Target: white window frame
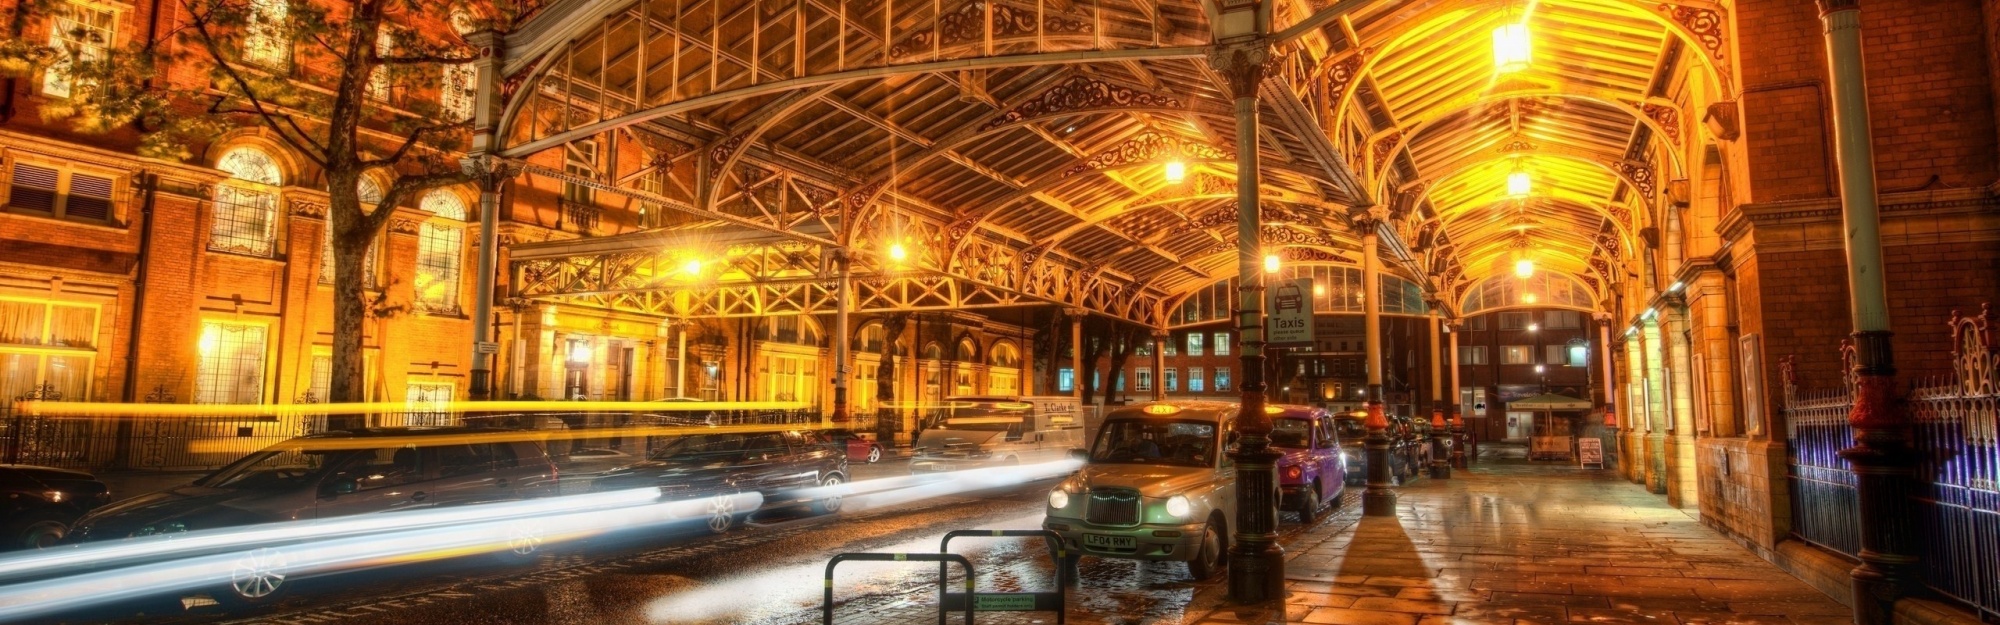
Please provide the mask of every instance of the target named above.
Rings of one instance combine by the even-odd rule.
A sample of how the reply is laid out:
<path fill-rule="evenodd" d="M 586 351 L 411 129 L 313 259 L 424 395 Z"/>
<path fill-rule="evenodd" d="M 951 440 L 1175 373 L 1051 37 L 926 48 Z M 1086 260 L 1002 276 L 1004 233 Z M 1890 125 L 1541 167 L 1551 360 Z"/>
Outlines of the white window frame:
<path fill-rule="evenodd" d="M 1212 347 L 1211 353 L 1216 356 L 1228 356 L 1231 352 L 1230 344 L 1232 337 L 1231 332 L 1216 332 L 1214 335 L 1214 343 Z"/>
<path fill-rule="evenodd" d="M 1214 387 L 1215 392 L 1227 392 L 1231 390 L 1231 371 L 1229 367 L 1219 367 L 1215 368 Z"/>
<path fill-rule="evenodd" d="M 269 359 L 272 337 L 271 324 L 220 319 L 202 319 L 198 336 L 196 388 L 194 402 L 201 404 L 256 404 L 265 402 L 269 387 Z M 244 339 L 254 329 L 256 340 L 255 349 L 248 349 L 251 343 Z M 227 353 L 223 351 L 233 339 L 239 352 Z M 235 377 L 234 388 L 223 386 Z M 233 372 L 226 370 L 226 366 L 235 368 Z"/>
<path fill-rule="evenodd" d="M 1165 392 L 1178 392 L 1179 388 L 1179 368 L 1169 367 L 1164 369 L 1162 379 Z"/>
<path fill-rule="evenodd" d="M 1153 373 L 1151 367 L 1139 367 L 1135 369 L 1135 390 L 1141 392 L 1153 391 Z"/>
<path fill-rule="evenodd" d="M 291 43 L 284 32 L 283 22 L 288 18 L 289 10 L 288 0 L 247 0 L 248 12 L 240 57 L 245 62 L 278 72 L 287 72 L 291 64 Z"/>
<path fill-rule="evenodd" d="M 6 207 L 9 212 L 98 224 L 118 224 L 120 208 L 117 198 L 123 194 L 124 177 L 89 171 L 81 171 L 74 167 L 33 160 L 17 159 L 7 161 Z M 24 188 L 49 192 L 54 196 L 47 211 L 18 202 L 17 193 Z M 72 201 L 77 198 L 99 199 L 104 205 L 103 217 L 71 215 Z M 54 172 L 53 188 L 24 185 L 21 169 L 25 167 Z M 83 178 L 85 187 L 102 187 L 98 190 L 78 190 L 78 178 Z"/>
<path fill-rule="evenodd" d="M 1204 345 L 1206 333 L 1194 332 L 1186 334 L 1186 354 L 1191 357 L 1204 356 Z M 1192 377 L 1191 379 L 1191 388 L 1192 390 Z"/>
<path fill-rule="evenodd" d="M 108 56 L 110 48 L 116 44 L 116 30 L 123 12 L 119 7 L 75 0 L 62 3 L 62 11 L 50 18 L 49 47 L 54 50 L 58 59 L 45 70 L 42 85 L 42 95 L 66 99 L 72 97 L 75 84 L 72 76 L 68 75 L 71 49 L 75 49 L 75 58 L 87 62 L 101 61 Z M 78 12 L 83 12 L 88 19 L 78 19 Z"/>
<path fill-rule="evenodd" d="M 209 233 L 208 250 L 264 257 L 271 257 L 276 250 L 277 207 L 279 203 L 278 186 L 282 184 L 282 175 L 273 156 L 259 148 L 245 146 L 234 148 L 224 154 L 217 164 L 220 169 L 239 153 L 256 154 L 263 163 L 247 163 L 268 168 L 255 179 L 240 177 L 240 172 L 233 172 L 231 178 L 216 186 L 211 227 Z M 238 231 L 226 224 L 244 224 L 257 227 L 262 232 Z"/>
<path fill-rule="evenodd" d="M 1189 393 L 1196 393 L 1205 392 L 1205 370 L 1201 367 L 1190 367 L 1188 370 L 1187 388 Z"/>

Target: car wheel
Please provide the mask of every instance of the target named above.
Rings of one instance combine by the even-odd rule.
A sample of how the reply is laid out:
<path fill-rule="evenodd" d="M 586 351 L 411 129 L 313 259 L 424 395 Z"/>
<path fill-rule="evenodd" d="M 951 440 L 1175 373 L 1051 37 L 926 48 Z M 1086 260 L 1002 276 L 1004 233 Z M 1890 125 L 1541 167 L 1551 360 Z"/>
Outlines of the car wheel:
<path fill-rule="evenodd" d="M 7 542 L 0 550 L 15 549 L 38 549 L 52 547 L 67 535 L 69 528 L 57 515 L 48 512 L 26 514 L 21 518 L 5 526 L 3 537 Z"/>
<path fill-rule="evenodd" d="M 734 496 L 723 494 L 711 498 L 707 507 L 707 525 L 711 532 L 718 534 L 722 534 L 731 530 L 736 523 L 737 514 Z"/>
<path fill-rule="evenodd" d="M 1317 482 L 1309 483 L 1303 495 L 1299 499 L 1298 513 L 1301 525 L 1310 525 L 1315 518 L 1321 506 L 1321 502 L 1319 494 L 1320 486 Z"/>
<path fill-rule="evenodd" d="M 882 460 L 883 454 L 882 448 L 878 445 L 870 444 L 866 458 L 866 462 L 870 464 L 876 463 Z"/>
<path fill-rule="evenodd" d="M 275 601 L 288 587 L 289 561 L 281 551 L 269 548 L 260 548 L 243 555 L 232 564 L 230 584 L 214 597 L 220 602 L 239 605 L 260 605 Z"/>
<path fill-rule="evenodd" d="M 544 545 L 544 532 L 540 526 L 524 523 L 519 523 L 508 526 L 506 548 L 495 553 L 506 563 L 524 563 L 536 560 Z"/>
<path fill-rule="evenodd" d="M 827 496 L 813 501 L 812 508 L 815 513 L 824 515 L 838 513 L 842 506 L 842 496 L 836 491 L 843 483 L 840 474 L 830 474 L 821 480 L 820 487 L 830 492 Z"/>
<path fill-rule="evenodd" d="M 1223 571 L 1227 563 L 1227 538 L 1219 518 L 1212 517 L 1205 526 L 1199 552 L 1188 563 L 1190 575 L 1197 581 L 1204 581 L 1212 578 Z"/>

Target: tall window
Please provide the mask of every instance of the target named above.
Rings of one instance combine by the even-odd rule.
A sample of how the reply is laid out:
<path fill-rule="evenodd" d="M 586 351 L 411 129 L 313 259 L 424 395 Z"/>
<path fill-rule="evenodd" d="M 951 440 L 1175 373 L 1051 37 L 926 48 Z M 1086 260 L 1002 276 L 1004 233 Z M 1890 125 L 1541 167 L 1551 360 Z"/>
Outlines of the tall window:
<path fill-rule="evenodd" d="M 275 70 L 285 70 L 289 68 L 290 54 L 290 44 L 284 23 L 289 13 L 287 0 L 250 0 L 242 52 L 242 59 L 246 62 Z"/>
<path fill-rule="evenodd" d="M 217 168 L 229 174 L 231 179 L 216 187 L 214 218 L 209 244 L 211 250 L 259 256 L 269 256 L 274 252 L 276 189 L 282 182 L 279 167 L 267 153 L 252 147 L 237 147 L 224 154 L 218 162 Z"/>
<path fill-rule="evenodd" d="M 1188 370 L 1188 378 L 1187 383 L 1189 392 L 1203 392 L 1205 384 L 1205 373 L 1202 367 L 1190 367 Z"/>
<path fill-rule="evenodd" d="M 1583 344 L 1571 344 L 1566 346 L 1567 352 L 1566 365 L 1572 367 L 1587 367 L 1589 363 L 1589 350 L 1587 345 Z"/>
<path fill-rule="evenodd" d="M 1138 367 L 1135 371 L 1135 383 L 1136 391 L 1145 392 L 1153 390 L 1153 370 L 1149 367 Z"/>
<path fill-rule="evenodd" d="M 987 361 L 989 366 L 988 373 L 988 393 L 995 395 L 1011 395 L 1020 393 L 1020 359 L 1018 350 L 1011 342 L 996 342 L 989 351 Z"/>
<path fill-rule="evenodd" d="M 1217 356 L 1228 356 L 1231 352 L 1232 333 L 1227 332 L 1217 332 L 1214 339 L 1213 354 Z"/>
<path fill-rule="evenodd" d="M 1525 329 L 1532 318 L 1531 313 L 1523 312 L 1504 312 L 1500 314 L 1499 326 L 1501 330 L 1518 330 Z"/>
<path fill-rule="evenodd" d="M 392 85 L 390 80 L 389 67 L 380 64 L 372 68 L 365 90 L 365 95 L 371 99 L 386 101 L 390 99 Z M 387 30 L 378 30 L 375 46 L 375 51 L 378 56 L 386 56 L 391 55 L 395 45 L 393 35 Z"/>
<path fill-rule="evenodd" d="M 462 223 L 466 218 L 467 212 L 463 200 L 451 192 L 439 188 L 426 195 L 420 207 L 434 215 L 422 225 L 420 234 L 416 276 L 414 281 L 416 306 L 423 311 L 455 315 L 459 310 L 458 304 L 464 231 Z"/>
<path fill-rule="evenodd" d="M 1204 353 L 1203 343 L 1206 335 L 1203 333 L 1190 333 L 1186 335 L 1188 356 L 1202 356 Z M 1191 379 L 1190 386 L 1190 390 L 1196 390 Z"/>
<path fill-rule="evenodd" d="M 44 71 L 43 94 L 55 97 L 66 98 L 71 97 L 73 84 L 71 59 L 87 63 L 104 60 L 114 40 L 117 13 L 111 9 L 70 1 L 57 8 L 51 26 L 49 44 L 56 54 L 56 62 Z"/>
<path fill-rule="evenodd" d="M 1229 368 L 1225 367 L 1218 367 L 1215 372 L 1215 382 L 1214 387 L 1216 391 L 1221 392 L 1229 391 L 1231 387 L 1231 373 Z"/>
<path fill-rule="evenodd" d="M 333 247 L 332 224 L 330 219 L 326 225 L 321 252 L 320 283 L 325 284 L 333 284 L 335 273 Z M 357 186 L 357 193 L 365 211 L 372 211 L 381 200 L 380 186 L 372 179 L 363 176 Z M 371 241 L 370 247 L 365 253 L 363 264 L 363 275 L 364 285 L 371 288 L 376 286 L 376 266 L 379 255 L 379 242 Z"/>
<path fill-rule="evenodd" d="M 1576 311 L 1558 310 L 1547 311 L 1547 326 L 1556 329 L 1572 329 L 1581 327 L 1582 315 Z"/>
<path fill-rule="evenodd" d="M 1566 361 L 1565 347 L 1560 345 L 1544 345 L 1545 355 L 1541 362 L 1552 365 L 1563 365 Z"/>
<path fill-rule="evenodd" d="M 581 140 L 565 144 L 565 159 L 564 170 L 566 174 L 594 181 L 597 177 L 597 146 L 594 140 Z M 562 199 L 571 202 L 588 205 L 594 203 L 594 191 L 591 187 L 565 180 L 562 190 Z"/>
<path fill-rule="evenodd" d="M 1074 388 L 1074 370 L 1066 367 L 1058 370 L 1057 390 L 1060 392 L 1073 392 Z"/>
<path fill-rule="evenodd" d="M 1532 352 L 1532 346 L 1510 345 L 1502 347 L 1502 364 L 1513 365 L 1519 365 L 1534 364 L 1534 356 Z"/>
<path fill-rule="evenodd" d="M 1166 392 L 1178 392 L 1178 369 L 1174 368 L 1167 368 L 1163 370 L 1163 387 Z"/>
<path fill-rule="evenodd" d="M 477 86 L 477 69 L 470 63 L 453 63 L 444 66 L 440 89 L 440 106 L 446 119 L 450 121 L 468 120 L 473 117 L 476 100 Z"/>
<path fill-rule="evenodd" d="M 448 382 L 419 382 L 413 381 L 406 384 L 405 403 L 406 412 L 404 425 L 413 426 L 441 426 L 450 425 L 452 420 L 450 408 L 455 392 L 455 384 Z"/>
<path fill-rule="evenodd" d="M 214 404 L 253 404 L 262 402 L 267 336 L 267 326 L 260 324 L 245 324 L 215 321 L 203 322 L 198 345 L 199 355 L 196 402 Z"/>

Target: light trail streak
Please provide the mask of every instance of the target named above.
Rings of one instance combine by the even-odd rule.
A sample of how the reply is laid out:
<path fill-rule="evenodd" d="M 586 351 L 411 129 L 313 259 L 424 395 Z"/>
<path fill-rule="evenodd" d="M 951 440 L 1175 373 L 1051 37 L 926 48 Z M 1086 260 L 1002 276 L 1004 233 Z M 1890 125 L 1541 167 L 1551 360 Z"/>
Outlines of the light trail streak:
<path fill-rule="evenodd" d="M 273 417 L 339 414 L 410 413 L 410 406 L 402 402 L 373 402 L 306 404 L 163 404 L 28 400 L 16 402 L 17 414 L 35 417 L 62 418 L 96 418 L 119 417 L 215 419 L 250 417 Z M 496 413 L 554 413 L 559 414 L 628 412 L 657 414 L 664 413 L 804 410 L 813 406 L 800 402 L 722 402 L 576 401 L 459 401 L 447 403 L 436 411 L 492 415 Z"/>

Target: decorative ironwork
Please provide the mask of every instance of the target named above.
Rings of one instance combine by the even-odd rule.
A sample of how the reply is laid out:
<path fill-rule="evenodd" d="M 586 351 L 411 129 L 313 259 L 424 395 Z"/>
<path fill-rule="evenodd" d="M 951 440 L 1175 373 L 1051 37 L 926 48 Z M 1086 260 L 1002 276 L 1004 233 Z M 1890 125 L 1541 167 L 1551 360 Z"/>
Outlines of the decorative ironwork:
<path fill-rule="evenodd" d="M 1314 248 L 1289 247 L 1283 249 L 1280 253 L 1282 259 L 1287 262 L 1310 262 L 1358 264 L 1358 261 L 1336 253 Z"/>
<path fill-rule="evenodd" d="M 1681 139 L 1681 116 L 1678 107 L 1648 103 L 1642 106 L 1642 112 L 1660 126 L 1674 145 L 1680 145 Z"/>
<path fill-rule="evenodd" d="M 1969 395 L 1988 395 L 2000 393 L 2000 383 L 1996 382 L 1996 374 L 2000 372 L 2000 346 L 1996 346 L 1994 338 L 1989 332 L 1991 311 L 1990 304 L 1984 304 L 1978 316 L 1961 317 L 1958 311 L 1954 311 L 1948 325 L 1951 329 L 1954 349 L 1953 370 L 1963 393 Z"/>
<path fill-rule="evenodd" d="M 1055 13 L 1045 13 L 1038 21 L 1036 12 L 990 1 L 968 3 L 959 9 L 936 20 L 934 28 L 918 30 L 891 48 L 890 56 L 899 58 L 985 40 L 988 8 L 991 8 L 991 36 L 994 40 L 1035 35 L 1056 36 L 1080 36 L 1094 34 L 1095 28 L 1091 21 L 1071 18 Z"/>
<path fill-rule="evenodd" d="M 1691 37 L 1717 61 L 1725 60 L 1727 53 L 1727 44 L 1726 35 L 1727 21 L 1720 11 L 1707 8 L 1683 6 L 1661 2 L 1656 8 L 1684 28 Z"/>
<path fill-rule="evenodd" d="M 293 216 L 317 219 L 325 219 L 328 213 L 329 208 L 327 204 L 318 202 L 311 202 L 299 200 L 293 200 L 288 203 L 288 210 Z"/>
<path fill-rule="evenodd" d="M 1324 83 L 1326 87 L 1328 96 L 1327 101 L 1334 104 L 1345 102 L 1351 87 L 1356 83 L 1361 71 L 1367 60 L 1374 52 L 1373 47 L 1364 47 L 1335 62 L 1326 70 Z"/>
<path fill-rule="evenodd" d="M 1504 153 L 1509 153 L 1530 152 L 1536 150 L 1537 147 L 1534 143 L 1518 138 L 1501 146 L 1497 151 Z"/>
<path fill-rule="evenodd" d="M 1400 143 L 1404 133 L 1399 130 L 1392 132 L 1376 141 L 1372 147 L 1372 157 L 1377 169 L 1378 175 L 1382 172 L 1387 170 L 1390 165 L 1389 157 L 1391 153 Z"/>
<path fill-rule="evenodd" d="M 1233 158 L 1232 154 L 1197 141 L 1192 141 L 1173 133 L 1152 130 L 1148 130 L 1118 144 L 1095 153 L 1062 172 L 1057 178 L 1066 179 L 1080 174 L 1173 157 L 1181 157 L 1211 160 L 1227 160 Z"/>
<path fill-rule="evenodd" d="M 1135 89 L 1090 76 L 1078 75 L 1067 79 L 1041 92 L 1034 97 L 988 119 L 978 130 L 982 132 L 1036 118 L 1101 110 L 1129 110 L 1135 108 L 1186 108 L 1186 103 L 1178 97 Z"/>

